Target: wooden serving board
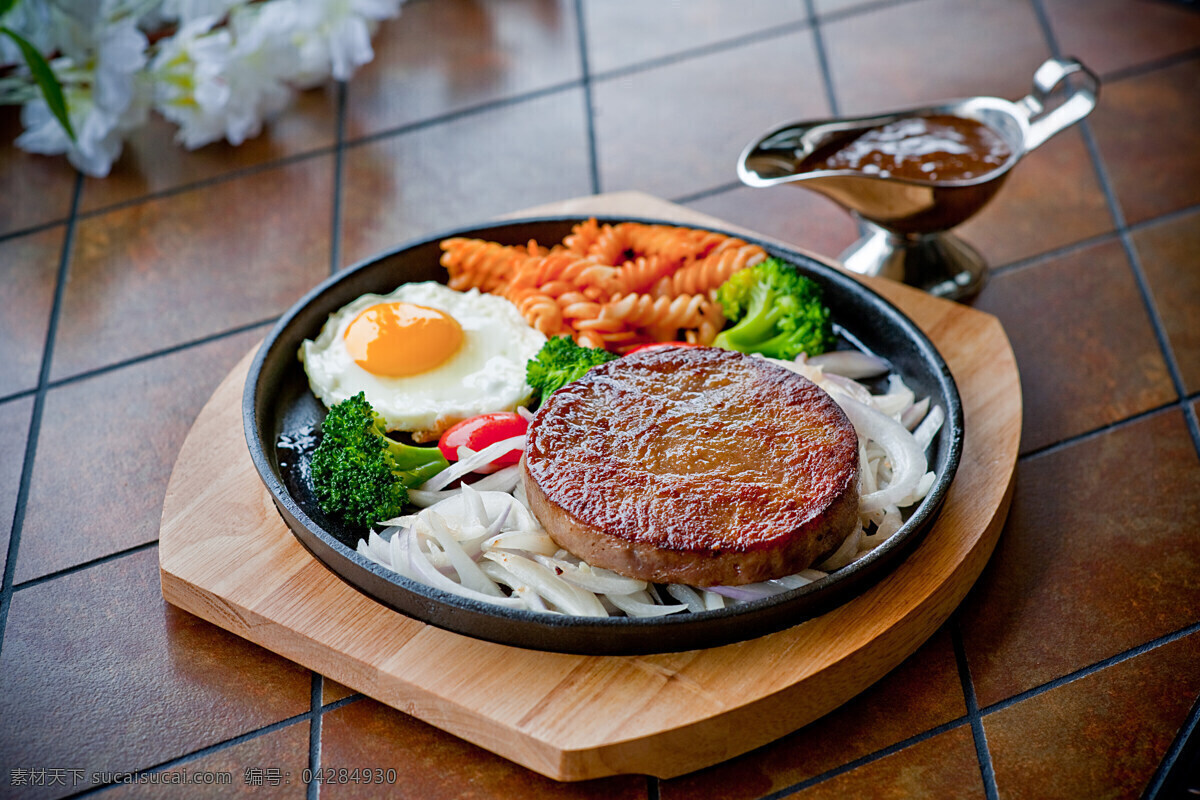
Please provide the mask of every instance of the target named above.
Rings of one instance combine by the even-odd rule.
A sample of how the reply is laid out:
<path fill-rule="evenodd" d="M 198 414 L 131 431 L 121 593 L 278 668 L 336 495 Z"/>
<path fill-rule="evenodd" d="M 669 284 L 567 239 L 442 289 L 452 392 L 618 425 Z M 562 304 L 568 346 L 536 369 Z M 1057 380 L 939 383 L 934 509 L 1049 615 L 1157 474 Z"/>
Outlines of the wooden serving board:
<path fill-rule="evenodd" d="M 243 435 L 240 399 L 252 352 L 229 374 L 200 413 L 181 450 L 166 493 L 160 535 L 160 571 L 165 600 L 354 689 L 556 780 L 577 780 L 630 772 L 672 777 L 725 760 L 762 745 L 817 719 L 868 687 L 907 657 L 943 623 L 977 578 L 994 547 L 1008 509 L 1020 435 L 1021 397 L 1016 363 L 1001 324 L 991 316 L 885 280 L 864 281 L 905 311 L 934 341 L 957 379 L 965 412 L 965 443 L 960 468 L 938 519 L 916 549 L 891 573 L 862 595 L 819 617 L 773 635 L 717 648 L 659 655 L 594 657 L 532 651 L 475 640 L 423 624 L 384 607 L 338 579 L 303 548 L 282 521 L 252 464 Z M 730 228 L 728 224 L 639 193 L 583 198 L 532 210 L 530 214 L 614 213 Z"/>

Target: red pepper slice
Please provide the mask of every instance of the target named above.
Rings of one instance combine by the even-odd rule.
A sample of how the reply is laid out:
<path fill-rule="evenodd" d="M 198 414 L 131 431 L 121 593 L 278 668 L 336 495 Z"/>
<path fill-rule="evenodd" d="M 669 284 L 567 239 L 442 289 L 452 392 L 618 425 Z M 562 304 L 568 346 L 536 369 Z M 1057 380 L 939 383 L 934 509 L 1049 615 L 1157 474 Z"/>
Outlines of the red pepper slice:
<path fill-rule="evenodd" d="M 527 421 L 520 414 L 509 412 L 496 412 L 481 415 L 461 421 L 445 431 L 440 438 L 438 445 L 443 455 L 450 461 L 458 461 L 458 448 L 463 446 L 477 452 L 499 441 L 524 434 L 528 426 Z M 495 459 L 490 466 L 494 469 L 518 463 L 522 451 L 515 449 Z"/>

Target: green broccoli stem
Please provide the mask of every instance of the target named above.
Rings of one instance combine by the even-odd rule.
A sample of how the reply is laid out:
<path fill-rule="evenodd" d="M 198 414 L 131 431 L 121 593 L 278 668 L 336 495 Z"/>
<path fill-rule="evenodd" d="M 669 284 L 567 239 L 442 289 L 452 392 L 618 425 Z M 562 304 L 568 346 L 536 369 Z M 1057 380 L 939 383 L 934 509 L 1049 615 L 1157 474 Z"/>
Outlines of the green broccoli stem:
<path fill-rule="evenodd" d="M 387 448 L 394 459 L 397 468 L 403 471 L 408 471 L 430 467 L 437 467 L 437 471 L 448 467 L 449 463 L 437 445 L 424 447 L 404 444 L 384 436 Z"/>
<path fill-rule="evenodd" d="M 393 456 L 395 467 L 393 472 L 407 488 L 420 485 L 449 466 L 449 463 L 438 446 L 424 447 L 403 444 L 385 436 L 387 450 Z"/>
<path fill-rule="evenodd" d="M 734 345 L 746 346 L 755 345 L 766 337 L 772 334 L 784 315 L 783 307 L 772 303 L 776 293 L 767 291 L 763 297 L 756 295 L 746 316 L 733 326 L 719 334 L 714 344 L 719 347 Z"/>

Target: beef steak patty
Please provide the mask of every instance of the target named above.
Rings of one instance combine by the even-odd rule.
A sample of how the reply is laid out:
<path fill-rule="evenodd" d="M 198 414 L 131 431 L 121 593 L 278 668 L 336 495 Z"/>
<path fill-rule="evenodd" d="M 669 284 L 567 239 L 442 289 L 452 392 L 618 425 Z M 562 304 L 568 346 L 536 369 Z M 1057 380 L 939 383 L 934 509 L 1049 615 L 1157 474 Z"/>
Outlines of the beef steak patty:
<path fill-rule="evenodd" d="M 713 348 L 661 348 L 638 353 L 592 368 L 585 377 L 548 396 L 530 424 L 521 476 L 531 508 L 556 543 L 591 564 L 645 580 L 702 586 L 746 584 L 795 573 L 827 557 L 858 524 L 858 446 L 856 433 L 841 408 L 822 390 L 804 377 L 763 359 Z"/>

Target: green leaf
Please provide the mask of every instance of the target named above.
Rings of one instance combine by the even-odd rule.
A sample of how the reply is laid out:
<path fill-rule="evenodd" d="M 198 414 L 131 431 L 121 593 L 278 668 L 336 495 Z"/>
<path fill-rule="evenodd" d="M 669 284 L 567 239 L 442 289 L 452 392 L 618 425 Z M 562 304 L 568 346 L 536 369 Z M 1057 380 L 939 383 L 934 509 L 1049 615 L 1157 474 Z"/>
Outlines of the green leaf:
<path fill-rule="evenodd" d="M 47 61 L 30 42 L 8 27 L 0 26 L 0 33 L 5 34 L 17 44 L 46 101 L 49 108 L 65 130 L 72 142 L 77 141 L 71 125 L 61 85 Z M 0 0 L 1 4 L 9 0 Z"/>
<path fill-rule="evenodd" d="M 14 8 L 19 0 L 0 0 L 0 17 L 2 17 Z"/>

